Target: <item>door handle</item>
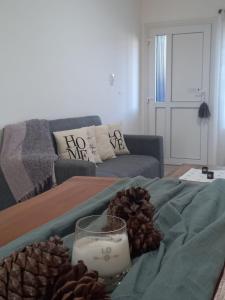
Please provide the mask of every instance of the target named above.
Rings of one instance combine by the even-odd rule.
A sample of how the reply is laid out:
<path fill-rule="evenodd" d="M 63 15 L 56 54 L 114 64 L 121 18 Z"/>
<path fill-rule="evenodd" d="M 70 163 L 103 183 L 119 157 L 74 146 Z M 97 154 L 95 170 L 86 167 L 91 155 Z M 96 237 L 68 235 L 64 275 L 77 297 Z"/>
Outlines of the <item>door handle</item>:
<path fill-rule="evenodd" d="M 146 100 L 147 104 L 151 104 L 149 103 L 155 100 L 152 98 L 147 98 L 147 102 Z"/>

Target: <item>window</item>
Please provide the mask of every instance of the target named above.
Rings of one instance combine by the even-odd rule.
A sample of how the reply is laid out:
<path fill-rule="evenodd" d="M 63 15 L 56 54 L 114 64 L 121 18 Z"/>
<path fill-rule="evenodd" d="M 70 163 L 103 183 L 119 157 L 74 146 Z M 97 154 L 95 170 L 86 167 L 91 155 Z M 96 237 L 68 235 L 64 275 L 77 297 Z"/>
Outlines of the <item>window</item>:
<path fill-rule="evenodd" d="M 167 36 L 165 35 L 159 35 L 155 37 L 155 85 L 156 83 L 155 90 L 155 101 L 158 102 L 164 102 L 166 98 L 166 58 L 167 40 Z"/>

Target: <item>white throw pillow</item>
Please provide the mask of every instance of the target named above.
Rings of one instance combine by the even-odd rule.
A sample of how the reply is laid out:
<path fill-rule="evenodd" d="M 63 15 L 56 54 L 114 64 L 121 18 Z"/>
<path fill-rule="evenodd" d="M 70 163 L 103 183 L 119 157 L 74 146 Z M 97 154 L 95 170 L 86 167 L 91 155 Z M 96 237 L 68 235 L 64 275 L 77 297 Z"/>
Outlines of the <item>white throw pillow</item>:
<path fill-rule="evenodd" d="M 100 156 L 102 160 L 106 160 L 108 159 L 115 158 L 115 154 L 112 146 L 110 142 L 109 136 L 108 127 L 107 125 L 102 125 L 98 126 L 95 126 L 95 133 L 97 145 L 97 149 Z"/>
<path fill-rule="evenodd" d="M 128 154 L 130 153 L 127 147 L 123 136 L 121 124 L 109 124 L 108 126 L 110 142 L 113 148 L 116 155 L 124 154 Z"/>
<path fill-rule="evenodd" d="M 91 127 L 86 127 L 87 131 L 87 135 L 90 149 L 93 155 L 95 162 L 96 163 L 102 163 L 102 161 L 98 152 L 97 147 L 95 132 L 95 126 L 89 126 Z"/>
<path fill-rule="evenodd" d="M 82 128 L 78 129 L 74 129 L 65 131 L 53 132 L 54 135 L 56 140 L 57 146 L 57 151 L 60 159 L 70 159 L 83 160 L 88 161 L 95 162 L 93 155 L 90 149 L 89 144 L 87 130 L 86 128 Z"/>

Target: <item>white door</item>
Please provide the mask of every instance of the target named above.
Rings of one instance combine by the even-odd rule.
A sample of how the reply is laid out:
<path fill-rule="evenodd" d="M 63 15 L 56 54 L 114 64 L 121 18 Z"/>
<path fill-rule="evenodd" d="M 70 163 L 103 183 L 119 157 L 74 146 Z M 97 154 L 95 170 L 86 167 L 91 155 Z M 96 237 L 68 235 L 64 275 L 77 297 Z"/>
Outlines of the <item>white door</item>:
<path fill-rule="evenodd" d="M 199 107 L 203 101 L 208 102 L 209 96 L 210 60 L 211 25 L 200 25 L 198 26 L 183 26 L 169 27 L 165 29 L 158 29 L 150 30 L 149 34 L 148 53 L 148 70 L 149 70 L 147 98 L 148 108 L 148 126 L 150 134 L 162 135 L 164 138 L 165 163 L 172 164 L 186 163 L 203 164 L 207 164 L 207 157 L 208 123 L 206 119 L 199 119 L 198 114 Z"/>

